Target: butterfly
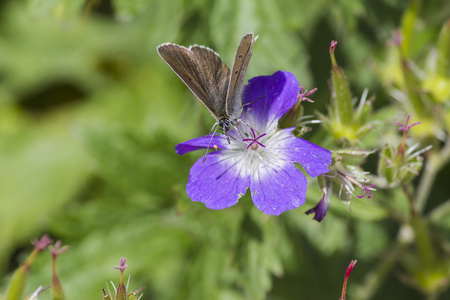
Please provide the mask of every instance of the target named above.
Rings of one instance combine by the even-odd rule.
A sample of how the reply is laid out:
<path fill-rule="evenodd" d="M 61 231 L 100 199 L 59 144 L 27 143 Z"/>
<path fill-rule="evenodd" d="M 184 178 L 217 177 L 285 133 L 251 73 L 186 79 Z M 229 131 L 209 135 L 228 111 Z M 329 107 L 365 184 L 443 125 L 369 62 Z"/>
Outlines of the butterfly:
<path fill-rule="evenodd" d="M 168 43 L 161 44 L 157 48 L 158 53 L 194 94 L 208 109 L 216 120 L 215 126 L 219 126 L 227 136 L 229 141 L 228 131 L 230 127 L 238 124 L 242 108 L 242 103 L 241 96 L 243 88 L 245 75 L 251 56 L 251 50 L 258 36 L 254 37 L 253 32 L 243 36 L 238 46 L 232 70 L 222 61 L 217 53 L 211 49 L 203 46 L 193 45 L 188 48 L 176 44 Z"/>

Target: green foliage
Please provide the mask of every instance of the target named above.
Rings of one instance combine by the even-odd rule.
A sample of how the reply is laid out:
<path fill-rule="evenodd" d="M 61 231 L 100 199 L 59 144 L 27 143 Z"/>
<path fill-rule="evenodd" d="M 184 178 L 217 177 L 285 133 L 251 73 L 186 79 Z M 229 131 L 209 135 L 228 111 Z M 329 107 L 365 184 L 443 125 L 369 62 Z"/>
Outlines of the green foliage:
<path fill-rule="evenodd" d="M 420 177 L 408 176 L 407 189 L 417 189 L 419 179 L 429 178 L 430 189 L 437 177 L 449 178 L 449 165 L 442 139 L 450 129 L 448 50 L 450 5 L 445 0 L 427 4 L 411 1 L 409 6 L 403 1 L 364 1 L 188 0 L 181 1 L 119 0 L 112 1 L 26 0 L 0 4 L 0 250 L 0 292 L 4 292 L 31 238 L 47 232 L 71 247 L 58 260 L 58 273 L 66 299 L 99 299 L 105 280 L 116 280 L 118 272 L 113 269 L 121 256 L 127 257 L 133 289 L 145 285 L 144 299 L 338 299 L 346 266 L 351 259 L 359 259 L 351 279 L 348 298 L 413 299 L 422 297 L 419 291 L 444 299 L 449 294 L 426 274 L 440 279 L 448 266 L 450 231 L 450 212 L 447 189 L 425 190 L 416 209 L 422 223 L 413 224 L 423 240 L 411 237 L 414 227 L 409 222 L 411 206 L 401 188 L 390 191 L 388 182 L 376 182 L 380 188 L 371 199 L 356 199 L 343 203 L 334 194 L 327 217 L 319 224 L 303 214 L 320 200 L 321 194 L 314 180 L 310 180 L 305 207 L 284 213 L 280 217 L 266 216 L 252 206 L 250 197 L 244 196 L 235 207 L 214 212 L 188 198 L 185 189 L 190 167 L 204 152 L 178 156 L 173 149 L 177 143 L 208 133 L 213 123 L 209 114 L 158 56 L 155 47 L 165 41 L 184 45 L 201 44 L 213 48 L 229 66 L 240 37 L 251 30 L 258 36 L 247 77 L 270 74 L 279 69 L 293 72 L 308 90 L 318 85 L 313 104 L 304 104 L 305 114 L 312 114 L 312 107 L 325 115 L 331 99 L 326 80 L 330 78 L 329 42 L 339 40 L 335 58 L 347 77 L 338 78 L 349 87 L 345 117 L 354 114 L 352 146 L 382 151 L 384 144 L 401 139 L 394 122 L 414 112 L 413 121 L 422 121 L 424 129 L 415 128 L 410 132 L 422 148 L 433 143 L 433 154 L 428 160 L 435 171 Z M 42 253 L 32 266 L 24 294 L 31 295 L 39 286 L 51 285 L 50 257 Z M 400 54 L 385 45 L 391 31 L 400 25 L 404 30 L 406 39 Z M 319 145 L 337 149 L 330 134 L 314 124 L 311 140 Z M 359 108 L 349 94 L 362 95 L 365 88 L 378 97 L 372 106 Z M 416 274 L 414 283 L 409 276 L 404 285 L 390 279 L 399 260 L 400 274 Z M 423 272 L 419 257 L 428 250 L 434 258 L 433 267 Z M 357 161 L 368 170 L 376 174 L 376 154 Z M 51 299 L 48 291 L 40 295 L 40 299 Z M 431 250 L 419 246 L 433 244 Z"/>

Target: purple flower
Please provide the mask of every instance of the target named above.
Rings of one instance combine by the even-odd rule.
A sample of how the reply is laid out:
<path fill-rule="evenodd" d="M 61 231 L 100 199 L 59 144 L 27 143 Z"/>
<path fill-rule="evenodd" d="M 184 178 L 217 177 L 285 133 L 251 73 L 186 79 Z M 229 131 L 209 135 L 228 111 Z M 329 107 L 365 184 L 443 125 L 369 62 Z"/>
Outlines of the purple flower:
<path fill-rule="evenodd" d="M 206 160 L 200 158 L 191 169 L 186 189 L 189 197 L 194 201 L 203 202 L 209 209 L 222 209 L 235 205 L 240 197 L 250 188 L 252 199 L 256 207 L 263 212 L 270 215 L 279 215 L 285 211 L 299 207 L 305 202 L 307 181 L 303 173 L 293 163 L 300 163 L 305 171 L 312 177 L 328 172 L 328 167 L 331 162 L 331 153 L 327 150 L 290 134 L 296 128 L 278 129 L 278 120 L 297 102 L 297 96 L 300 90 L 298 81 L 292 73 L 279 71 L 270 76 L 262 76 L 251 79 L 243 92 L 243 111 L 238 130 L 234 128 L 228 132 L 231 138 L 229 144 L 224 134 L 208 135 L 187 141 L 176 146 L 176 152 L 181 155 L 193 151 L 206 148 L 211 144 L 211 148 L 219 150 L 208 154 Z"/>

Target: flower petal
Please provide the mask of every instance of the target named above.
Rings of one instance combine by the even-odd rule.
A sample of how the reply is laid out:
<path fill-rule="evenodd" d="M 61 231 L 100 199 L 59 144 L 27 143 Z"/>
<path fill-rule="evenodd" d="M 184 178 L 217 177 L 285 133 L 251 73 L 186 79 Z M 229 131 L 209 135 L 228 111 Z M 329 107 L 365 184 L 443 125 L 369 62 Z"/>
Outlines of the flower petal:
<path fill-rule="evenodd" d="M 289 160 L 300 163 L 305 170 L 310 176 L 315 177 L 321 174 L 328 172 L 328 167 L 332 161 L 332 156 L 330 151 L 303 139 L 299 138 L 293 138 L 290 136 L 289 138 L 285 138 L 278 149 L 283 151 L 283 153 Z M 292 127 L 287 129 L 280 130 L 279 134 L 285 134 L 292 131 Z"/>
<path fill-rule="evenodd" d="M 313 219 L 319 222 L 321 222 L 326 215 L 329 208 L 329 200 L 328 202 L 323 198 L 322 198 L 317 205 L 313 208 L 305 212 L 306 215 L 308 215 L 312 213 L 314 213 L 314 217 Z"/>
<path fill-rule="evenodd" d="M 265 166 L 261 168 L 260 172 L 252 175 L 250 187 L 252 194 L 252 199 L 256 207 L 263 212 L 270 215 L 279 215 L 285 211 L 296 208 L 304 204 L 306 195 L 307 180 L 301 171 L 294 167 L 294 165 L 287 164 L 280 168 L 270 168 Z"/>
<path fill-rule="evenodd" d="M 255 127 L 259 130 L 266 132 L 265 128 L 273 128 L 278 125 L 278 121 L 297 101 L 297 96 L 300 90 L 298 81 L 292 73 L 279 71 L 270 76 L 261 76 L 250 79 L 248 84 L 245 88 L 243 94 L 243 104 L 249 104 L 245 106 L 241 119 L 245 122 Z"/>
<path fill-rule="evenodd" d="M 198 160 L 191 169 L 186 189 L 188 196 L 194 201 L 203 202 L 209 209 L 223 209 L 236 204 L 239 198 L 244 195 L 249 185 L 249 176 L 243 167 L 242 160 L 242 156 L 231 155 L 227 155 L 227 152 L 232 150 L 224 150 L 208 154 L 207 160 L 203 163 L 203 158 Z"/>
<path fill-rule="evenodd" d="M 326 215 L 328 211 L 331 199 L 332 191 L 333 187 L 332 180 L 330 177 L 325 177 L 323 178 L 324 182 L 324 188 L 323 186 L 322 191 L 323 195 L 322 198 L 317 205 L 313 208 L 306 211 L 306 215 L 308 215 L 312 213 L 314 213 L 314 217 L 313 219 L 319 222 L 321 222 Z"/>
<path fill-rule="evenodd" d="M 223 149 L 227 148 L 228 143 L 225 135 L 216 133 L 214 136 L 211 134 L 193 139 L 186 141 L 175 146 L 175 150 L 177 154 L 182 155 L 186 153 L 206 148 L 210 147 L 211 149 L 215 144 L 219 149 Z"/>

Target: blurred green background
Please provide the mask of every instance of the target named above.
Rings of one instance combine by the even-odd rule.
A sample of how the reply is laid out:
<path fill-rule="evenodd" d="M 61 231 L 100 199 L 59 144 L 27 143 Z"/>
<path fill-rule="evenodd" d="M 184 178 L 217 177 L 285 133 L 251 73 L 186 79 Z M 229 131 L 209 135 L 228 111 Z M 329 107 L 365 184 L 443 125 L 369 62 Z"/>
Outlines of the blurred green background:
<path fill-rule="evenodd" d="M 221 211 L 208 210 L 202 203 L 192 203 L 184 191 L 190 167 L 203 153 L 191 153 L 180 158 L 173 149 L 177 143 L 208 133 L 214 122 L 208 112 L 157 54 L 156 46 L 167 41 L 183 45 L 200 44 L 212 48 L 231 66 L 240 37 L 251 31 L 260 36 L 254 47 L 246 79 L 284 69 L 293 73 L 307 89 L 318 87 L 314 105 L 306 105 L 309 113 L 326 111 L 330 96 L 327 80 L 330 74 L 329 43 L 338 40 L 336 58 L 345 71 L 354 95 L 360 95 L 365 88 L 378 96 L 374 107 L 383 108 L 391 103 L 377 71 L 386 60 L 386 42 L 399 24 L 410 1 L 394 0 L 365 1 L 231 0 L 120 0 L 110 1 L 56 0 L 0 1 L 0 286 L 3 293 L 11 273 L 30 251 L 30 239 L 48 233 L 71 248 L 58 259 L 59 276 L 68 299 L 99 299 L 106 281 L 118 279 L 117 267 L 121 256 L 127 256 L 132 290 L 145 284 L 144 299 L 338 299 L 345 270 L 351 259 L 359 259 L 350 279 L 348 299 L 357 299 L 357 288 L 390 250 L 400 226 L 376 204 L 376 199 L 386 197 L 381 191 L 370 200 L 354 200 L 350 210 L 338 201 L 333 201 L 331 211 L 321 224 L 303 214 L 320 200 L 321 193 L 312 179 L 306 205 L 277 217 L 266 216 L 254 208 L 248 195 L 232 208 Z M 414 55 L 421 56 L 436 39 L 442 25 L 450 15 L 450 1 L 433 0 L 422 5 Z M 390 272 L 374 294 L 373 299 L 423 299 L 423 295 Z M 51 281 L 50 254 L 39 255 L 27 286 L 27 294 Z M 308 137 L 320 145 L 316 126 Z M 435 197 L 448 198 L 448 188 L 443 188 Z M 51 299 L 47 291 L 39 299 Z M 450 299 L 449 291 L 438 299 Z"/>

